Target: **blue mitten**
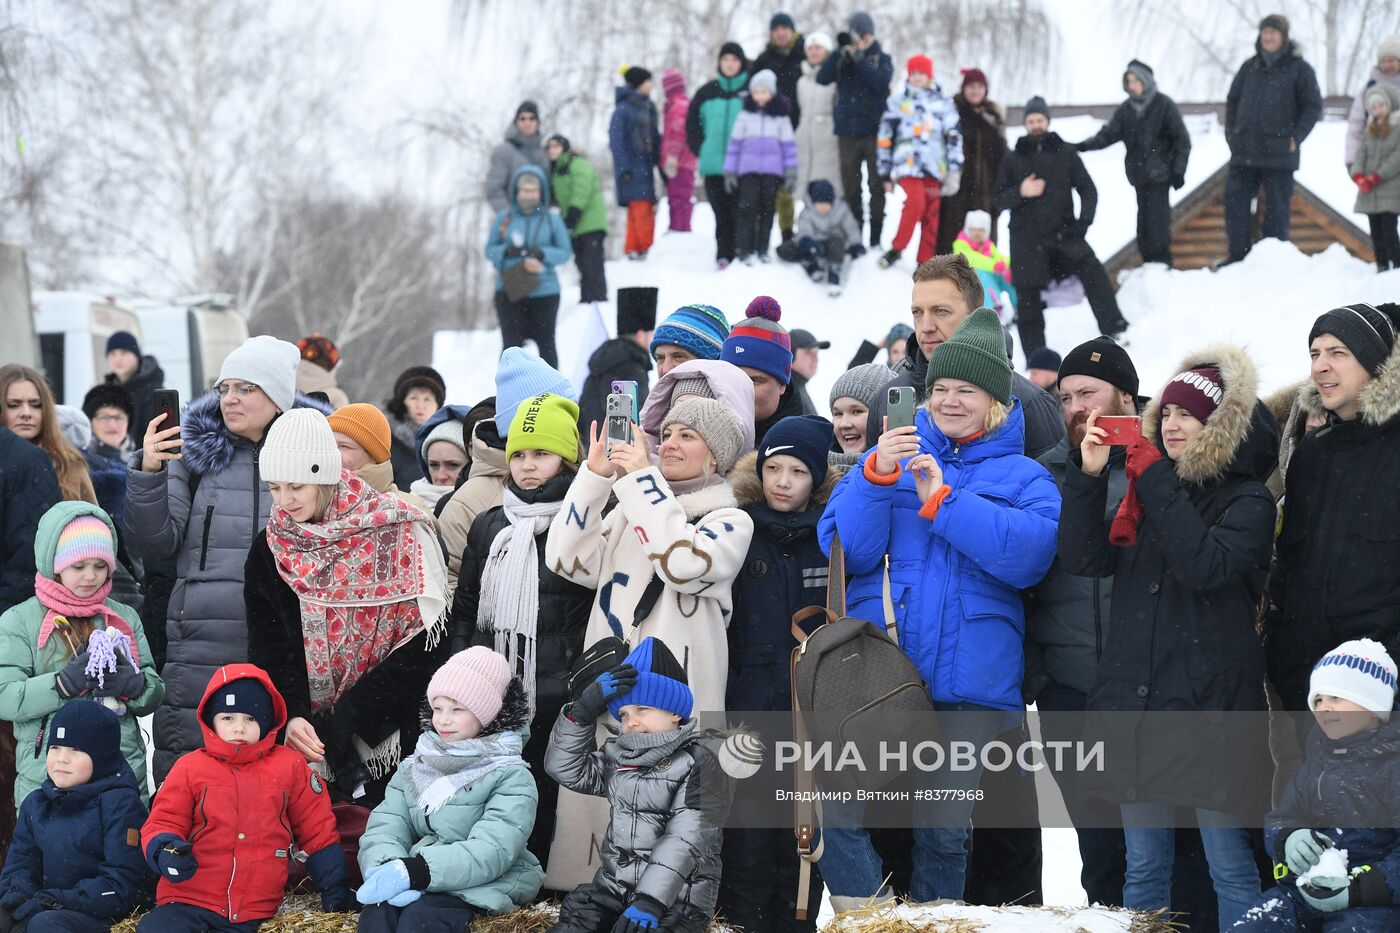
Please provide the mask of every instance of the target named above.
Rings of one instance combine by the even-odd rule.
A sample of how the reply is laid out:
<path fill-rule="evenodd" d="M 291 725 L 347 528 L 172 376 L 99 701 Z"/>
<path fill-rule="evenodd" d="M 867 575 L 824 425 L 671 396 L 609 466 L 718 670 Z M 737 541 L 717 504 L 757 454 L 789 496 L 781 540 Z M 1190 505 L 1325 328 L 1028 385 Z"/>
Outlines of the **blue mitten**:
<path fill-rule="evenodd" d="M 168 841 L 162 842 L 158 851 L 155 855 L 156 868 L 161 878 L 176 884 L 189 880 L 197 871 L 197 863 L 192 853 L 192 843 L 171 836 Z"/>
<path fill-rule="evenodd" d="M 12 915 L 15 923 L 21 923 L 44 911 L 59 909 L 61 905 L 54 896 L 53 891 L 40 891 L 17 908 Z"/>
<path fill-rule="evenodd" d="M 423 892 L 411 889 L 389 899 L 387 903 L 395 907 L 405 907 L 422 897 Z"/>
<path fill-rule="evenodd" d="M 383 903 L 411 889 L 409 870 L 402 859 L 396 859 L 385 863 L 369 875 L 356 893 L 357 901 L 366 905 Z"/>

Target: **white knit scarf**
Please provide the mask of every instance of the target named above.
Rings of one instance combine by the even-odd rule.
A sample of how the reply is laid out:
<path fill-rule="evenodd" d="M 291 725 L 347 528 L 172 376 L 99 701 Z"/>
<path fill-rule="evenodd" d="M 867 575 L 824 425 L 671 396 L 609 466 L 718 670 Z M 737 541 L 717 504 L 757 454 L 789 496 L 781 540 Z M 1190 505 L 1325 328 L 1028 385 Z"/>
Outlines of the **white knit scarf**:
<path fill-rule="evenodd" d="M 525 503 L 508 488 L 504 491 L 503 510 L 510 524 L 499 532 L 492 543 L 483 569 L 477 622 L 479 630 L 495 632 L 495 650 L 510 661 L 512 671 L 520 675 L 525 686 L 532 716 L 536 706 L 536 637 L 538 622 L 539 580 L 536 536 L 547 531 L 553 518 L 562 507 L 563 501 Z"/>
<path fill-rule="evenodd" d="M 409 784 L 407 796 L 428 815 L 433 814 L 450 800 L 457 790 L 469 786 L 499 768 L 518 765 L 529 768 L 521 757 L 525 739 L 519 732 L 509 731 L 474 739 L 449 743 L 430 728 L 420 736 L 413 756 L 406 760 L 403 767 Z"/>

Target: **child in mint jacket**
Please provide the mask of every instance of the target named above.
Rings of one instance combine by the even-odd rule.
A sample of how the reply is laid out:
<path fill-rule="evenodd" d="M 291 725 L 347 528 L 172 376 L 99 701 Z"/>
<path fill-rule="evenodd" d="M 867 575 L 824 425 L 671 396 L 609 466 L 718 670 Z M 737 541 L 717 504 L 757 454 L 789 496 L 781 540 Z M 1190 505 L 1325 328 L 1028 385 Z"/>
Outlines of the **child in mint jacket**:
<path fill-rule="evenodd" d="M 477 912 L 507 912 L 534 899 L 544 880 L 544 871 L 526 845 L 536 817 L 537 787 L 522 754 L 530 718 L 527 694 L 504 657 L 481 645 L 456 653 L 434 674 L 426 693 L 432 717 L 413 754 L 401 762 L 386 791 L 385 799 L 372 813 L 360 842 L 358 861 L 365 880 L 357 895 L 365 906 L 358 925 L 361 933 L 392 933 L 397 930 L 467 929 Z"/>

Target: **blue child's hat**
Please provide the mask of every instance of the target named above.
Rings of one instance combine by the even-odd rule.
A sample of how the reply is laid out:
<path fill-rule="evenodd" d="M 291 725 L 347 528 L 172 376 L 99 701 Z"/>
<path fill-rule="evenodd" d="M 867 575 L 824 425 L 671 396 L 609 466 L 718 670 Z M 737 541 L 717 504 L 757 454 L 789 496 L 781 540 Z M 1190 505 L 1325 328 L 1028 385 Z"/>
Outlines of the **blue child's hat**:
<path fill-rule="evenodd" d="M 664 643 L 653 637 L 648 637 L 627 656 L 624 663 L 632 665 L 638 672 L 637 684 L 630 690 L 609 702 L 609 712 L 619 720 L 622 707 L 633 705 L 646 706 L 672 713 L 684 720 L 690 718 L 694 699 L 684 669 Z"/>

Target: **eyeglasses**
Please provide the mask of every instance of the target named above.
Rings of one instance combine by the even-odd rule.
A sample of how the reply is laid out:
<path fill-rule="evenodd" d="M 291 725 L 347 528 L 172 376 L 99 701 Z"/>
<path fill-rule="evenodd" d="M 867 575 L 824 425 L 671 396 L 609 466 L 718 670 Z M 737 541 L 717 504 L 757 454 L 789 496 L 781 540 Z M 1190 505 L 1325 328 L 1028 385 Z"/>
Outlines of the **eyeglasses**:
<path fill-rule="evenodd" d="M 239 398 L 247 398 L 259 391 L 259 387 L 255 385 L 246 383 L 226 383 L 219 384 L 216 388 L 216 392 L 221 399 L 227 397 L 230 393 Z"/>

